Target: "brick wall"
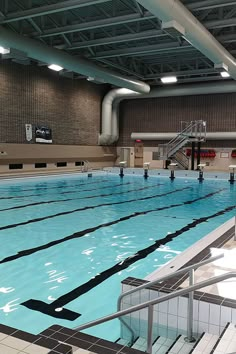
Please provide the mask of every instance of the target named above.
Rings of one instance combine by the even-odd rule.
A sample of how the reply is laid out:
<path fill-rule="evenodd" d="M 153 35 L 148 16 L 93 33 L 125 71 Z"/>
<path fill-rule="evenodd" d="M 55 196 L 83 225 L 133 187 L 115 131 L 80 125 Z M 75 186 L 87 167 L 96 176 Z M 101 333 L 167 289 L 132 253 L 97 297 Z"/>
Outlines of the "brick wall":
<path fill-rule="evenodd" d="M 120 104 L 120 138 L 118 144 L 120 146 L 133 146 L 134 142 L 130 138 L 131 132 L 176 132 L 180 130 L 180 122 L 203 119 L 207 122 L 207 131 L 211 132 L 218 131 L 231 132 L 236 130 L 236 93 L 226 94 L 205 95 L 178 97 L 125 100 Z M 231 147 L 236 146 L 236 141 L 208 141 L 204 146 L 225 147 Z M 158 141 L 145 141 L 145 146 L 157 146 Z"/>
<path fill-rule="evenodd" d="M 6 61 L 1 61 L 0 70 L 0 142 L 4 143 L 25 143 L 25 123 L 36 125 L 37 124 L 49 126 L 52 130 L 54 144 L 87 145 L 96 145 L 98 136 L 100 129 L 100 114 L 102 98 L 109 88 L 105 85 L 98 85 L 91 83 L 86 80 L 73 80 L 61 77 L 58 73 L 52 71 L 47 68 L 43 67 L 24 66 Z"/>

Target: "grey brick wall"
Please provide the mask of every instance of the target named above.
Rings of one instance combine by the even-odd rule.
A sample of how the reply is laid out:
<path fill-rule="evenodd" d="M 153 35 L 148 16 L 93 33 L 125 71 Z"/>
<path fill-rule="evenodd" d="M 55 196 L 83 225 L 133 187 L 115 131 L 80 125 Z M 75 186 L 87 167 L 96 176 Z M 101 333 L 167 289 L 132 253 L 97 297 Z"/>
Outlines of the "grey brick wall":
<path fill-rule="evenodd" d="M 98 85 L 91 83 L 86 80 L 72 80 L 61 76 L 57 73 L 43 67 L 24 66 L 6 61 L 0 61 L 0 142 L 13 143 L 25 143 L 25 123 L 36 125 L 48 125 L 52 130 L 54 144 L 96 145 L 98 136 L 100 129 L 100 114 L 102 98 L 109 88 L 108 85 Z"/>
<path fill-rule="evenodd" d="M 180 121 L 189 121 L 202 119 L 207 122 L 207 130 L 211 132 L 218 131 L 229 132 L 236 131 L 236 93 L 231 94 L 200 95 L 198 96 L 172 97 L 162 98 L 142 99 L 126 100 L 121 103 L 120 108 L 120 138 L 118 144 L 120 146 L 133 146 L 134 142 L 130 138 L 131 132 L 176 132 L 180 130 Z M 204 146 L 225 147 L 231 147 L 236 146 L 236 141 L 208 141 Z M 145 141 L 145 146 L 156 146 L 161 141 Z"/>

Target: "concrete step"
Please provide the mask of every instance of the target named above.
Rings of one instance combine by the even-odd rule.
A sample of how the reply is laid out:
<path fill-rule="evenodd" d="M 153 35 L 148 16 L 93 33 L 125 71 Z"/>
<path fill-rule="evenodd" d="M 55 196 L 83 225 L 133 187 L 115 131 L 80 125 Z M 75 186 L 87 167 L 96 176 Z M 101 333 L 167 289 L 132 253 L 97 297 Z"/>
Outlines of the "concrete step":
<path fill-rule="evenodd" d="M 236 328 L 235 324 L 229 323 L 228 323 L 215 345 L 213 349 L 210 353 L 211 354 L 232 354 L 236 353 Z"/>
<path fill-rule="evenodd" d="M 219 338 L 219 335 L 215 335 L 207 333 L 204 333 L 203 335 L 197 343 L 197 345 L 196 345 L 191 353 L 192 354 L 210 354 L 213 349 Z"/>
<path fill-rule="evenodd" d="M 189 354 L 193 348 L 195 343 L 189 343 L 185 341 L 185 336 L 181 335 L 182 336 L 179 336 L 177 340 L 174 344 L 170 349 L 168 352 L 168 354 Z"/>
<path fill-rule="evenodd" d="M 152 347 L 152 353 L 155 354 L 166 354 L 168 351 L 170 347 L 171 347 L 175 340 L 163 337 L 159 337 L 154 343 Z"/>

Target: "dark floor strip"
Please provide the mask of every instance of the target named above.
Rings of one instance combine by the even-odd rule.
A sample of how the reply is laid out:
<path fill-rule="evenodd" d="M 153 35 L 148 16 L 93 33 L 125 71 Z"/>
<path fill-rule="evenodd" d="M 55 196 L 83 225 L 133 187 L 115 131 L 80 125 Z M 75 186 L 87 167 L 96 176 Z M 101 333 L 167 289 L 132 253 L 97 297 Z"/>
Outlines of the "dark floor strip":
<path fill-rule="evenodd" d="M 126 182 L 128 183 L 120 183 L 116 185 L 111 185 L 99 187 L 100 188 L 87 189 L 80 191 L 78 191 L 78 189 L 70 191 L 61 192 L 60 195 L 63 194 L 69 194 L 88 191 L 92 191 L 100 189 L 111 188 L 112 188 L 115 186 L 128 185 L 133 183 L 130 182 Z M 44 196 L 44 194 L 42 193 L 38 194 L 34 194 L 28 195 L 17 196 L 5 197 L 0 198 L 0 200 L 17 199 L 22 199 L 31 197 Z M 91 182 L 93 183 L 89 183 L 90 186 L 90 184 L 94 184 L 99 182 Z M 104 180 L 98 183 L 106 182 Z M 88 185 L 89 184 L 82 184 L 84 185 Z M 83 185 L 81 184 L 82 185 L 77 185 L 79 186 Z M 72 189 L 72 186 L 71 187 Z"/>
<path fill-rule="evenodd" d="M 164 196 L 181 191 L 185 189 L 189 189 L 191 187 L 186 187 L 184 188 L 175 190 L 167 193 L 154 195 L 155 196 L 151 196 L 124 201 L 108 203 L 105 203 L 93 206 L 88 206 L 64 212 L 62 212 L 39 218 L 31 219 L 24 222 L 13 224 L 8 225 L 0 227 L 0 231 L 17 227 L 46 220 L 49 219 L 74 213 L 92 209 L 105 206 L 118 205 L 132 202 L 157 198 Z M 145 187 L 141 189 L 148 188 L 149 187 Z M 204 199 L 206 197 L 204 197 L 200 199 Z M 177 206 L 182 205 L 181 203 Z M 126 193 L 128 192 L 124 192 L 122 193 Z M 115 194 L 114 192 L 112 195 Z M 106 195 L 101 195 L 104 196 Z"/>
<path fill-rule="evenodd" d="M 74 300 L 80 296 L 86 293 L 112 276 L 117 273 L 127 268 L 134 263 L 140 260 L 146 258 L 150 254 L 160 247 L 170 242 L 178 236 L 202 223 L 233 210 L 236 209 L 236 205 L 233 205 L 221 210 L 216 213 L 197 219 L 171 234 L 167 234 L 164 238 L 157 240 L 151 245 L 139 251 L 135 254 L 129 257 L 117 264 L 95 276 L 94 278 L 83 284 L 74 289 L 68 293 L 60 297 L 56 300 L 50 304 L 48 304 L 42 301 L 31 299 L 21 304 L 30 309 L 35 310 L 54 317 L 59 318 L 70 320 L 75 320 L 80 314 L 73 312 L 62 307 Z M 151 211 L 146 211 L 148 212 L 134 213 L 141 215 L 149 213 Z M 108 223 L 110 224 L 106 226 L 109 226 L 117 222 Z M 57 312 L 59 307 L 61 311 Z M 128 218 L 135 217 L 133 216 L 129 216 Z"/>
<path fill-rule="evenodd" d="M 33 206 L 48 204 L 55 203 L 59 203 L 76 200 L 87 199 L 91 199 L 100 197 L 104 197 L 129 193 L 148 189 L 160 186 L 162 184 L 155 184 L 157 185 L 153 185 L 144 187 L 138 189 L 134 189 L 126 191 L 116 192 L 105 194 L 101 194 L 97 195 L 80 197 L 76 198 L 69 198 L 65 199 L 44 201 L 26 204 L 7 208 L 1 209 L 0 208 L 0 212 L 18 209 L 20 209 Z M 83 190 L 83 192 L 87 191 L 91 191 L 100 189 L 104 189 L 104 186 L 100 188 L 91 189 L 87 190 Z M 125 183 L 127 184 L 122 184 L 114 185 L 108 188 L 113 188 L 118 186 L 130 184 L 131 183 Z M 75 191 L 71 192 L 64 192 L 67 193 L 75 193 Z"/>

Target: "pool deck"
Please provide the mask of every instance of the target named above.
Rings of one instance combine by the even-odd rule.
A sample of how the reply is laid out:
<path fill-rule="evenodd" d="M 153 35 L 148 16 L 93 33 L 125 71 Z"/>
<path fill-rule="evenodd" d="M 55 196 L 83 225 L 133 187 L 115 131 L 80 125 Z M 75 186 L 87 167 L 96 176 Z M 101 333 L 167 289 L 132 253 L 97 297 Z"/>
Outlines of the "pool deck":
<path fill-rule="evenodd" d="M 224 258 L 217 260 L 212 263 L 203 266 L 195 271 L 195 282 L 197 283 L 211 278 L 217 276 L 230 272 L 236 272 L 236 241 L 233 237 L 220 248 L 212 248 L 211 251 L 212 256 L 216 256 L 220 254 L 224 253 Z M 222 296 L 220 297 L 236 300 L 236 279 L 232 278 L 211 286 L 205 287 L 200 290 L 206 293 Z M 188 282 L 186 279 L 181 285 L 181 287 L 188 287 Z"/>

